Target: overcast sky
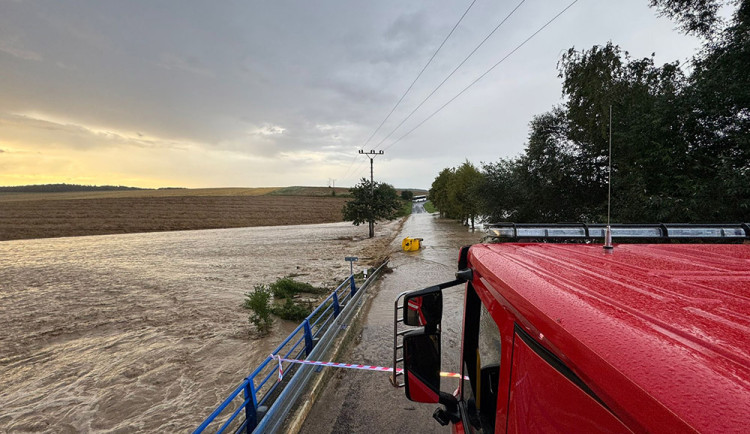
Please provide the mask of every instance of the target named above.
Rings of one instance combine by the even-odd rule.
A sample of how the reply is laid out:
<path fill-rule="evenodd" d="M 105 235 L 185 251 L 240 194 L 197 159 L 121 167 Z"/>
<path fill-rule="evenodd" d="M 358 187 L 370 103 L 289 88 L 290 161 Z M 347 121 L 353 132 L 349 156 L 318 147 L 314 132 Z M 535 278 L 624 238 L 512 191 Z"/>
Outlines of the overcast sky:
<path fill-rule="evenodd" d="M 695 53 L 699 41 L 675 31 L 675 24 L 647 7 L 648 0 L 581 0 L 444 109 L 400 141 L 393 142 L 419 124 L 570 4 L 571 0 L 527 0 L 483 46 L 390 138 L 383 140 L 521 1 L 478 0 L 390 119 L 368 144 L 371 136 L 467 8 L 472 0 L 210 1 L 163 0 L 159 1 L 0 1 L 0 185 L 58 183 L 130 185 L 144 187 L 247 187 L 309 185 L 351 186 L 369 174 L 369 160 L 357 150 L 384 149 L 386 154 L 375 159 L 375 179 L 402 188 L 428 188 L 441 168 L 457 166 L 467 159 L 476 164 L 518 155 L 524 148 L 531 118 L 561 103 L 561 83 L 555 67 L 562 53 L 572 46 L 584 50 L 611 40 L 638 58 L 656 53 L 656 62 L 686 61 Z"/>

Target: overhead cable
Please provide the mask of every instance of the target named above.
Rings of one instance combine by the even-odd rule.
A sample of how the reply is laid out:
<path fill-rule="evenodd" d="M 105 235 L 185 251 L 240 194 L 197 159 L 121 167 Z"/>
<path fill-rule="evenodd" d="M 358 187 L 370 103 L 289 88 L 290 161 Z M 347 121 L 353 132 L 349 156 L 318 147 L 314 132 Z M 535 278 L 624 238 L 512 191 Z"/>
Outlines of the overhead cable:
<path fill-rule="evenodd" d="M 473 81 L 456 95 L 418 124 L 406 133 L 387 146 L 382 150 L 387 150 L 406 137 L 429 120 L 439 112 L 455 100 L 475 84 L 483 78 L 513 54 L 522 47 L 534 37 L 562 15 L 575 4 L 579 0 L 575 0 L 566 7 L 527 38 L 512 50 L 508 54 Z"/>
<path fill-rule="evenodd" d="M 361 149 L 363 149 L 372 139 L 394 112 L 422 75 L 448 40 L 476 2 L 478 0 L 473 0 L 445 38 L 406 90 L 380 124 L 373 132 L 369 138 L 365 142 Z M 356 156 L 345 173 L 344 177 L 348 176 L 350 170 L 356 158 Z"/>
<path fill-rule="evenodd" d="M 441 49 L 445 44 L 477 0 L 474 0 L 468 7 L 460 18 L 456 23 L 437 49 L 400 98 L 385 118 L 367 140 L 363 146 L 366 146 L 389 118 L 400 104 L 436 56 Z"/>
<path fill-rule="evenodd" d="M 468 60 L 504 23 L 516 12 L 525 1 L 526 0 L 522 0 L 497 26 L 467 55 L 452 71 L 443 81 L 412 110 L 393 130 L 376 145 L 376 149 L 378 147 L 394 134 L 408 119 L 410 119 L 419 108 L 440 89 L 444 83 L 448 81 Z"/>

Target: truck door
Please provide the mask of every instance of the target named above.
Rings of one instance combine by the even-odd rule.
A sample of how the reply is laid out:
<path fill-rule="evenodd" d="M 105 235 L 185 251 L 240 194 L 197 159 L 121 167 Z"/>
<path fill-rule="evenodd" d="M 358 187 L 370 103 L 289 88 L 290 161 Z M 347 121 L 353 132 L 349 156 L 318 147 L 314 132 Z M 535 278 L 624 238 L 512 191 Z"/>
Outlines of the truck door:
<path fill-rule="evenodd" d="M 542 432 L 547 433 L 593 432 L 606 433 L 618 433 L 631 432 L 571 370 L 567 367 L 553 354 L 545 349 L 520 327 L 516 325 L 513 340 L 512 363 L 508 411 L 507 432 L 514 433 Z"/>
<path fill-rule="evenodd" d="M 480 300 L 473 286 L 469 284 L 466 291 L 466 300 L 464 316 L 463 358 L 463 366 L 464 374 L 469 379 L 462 382 L 461 391 L 465 414 L 464 427 L 467 432 L 487 433 L 500 432 L 495 430 L 497 406 L 500 385 L 504 382 L 500 382 L 501 338 L 499 328 L 486 307 Z M 504 392 L 507 397 L 507 384 Z"/>
<path fill-rule="evenodd" d="M 461 391 L 465 416 L 463 425 L 466 432 L 489 433 L 513 433 L 630 432 L 581 379 L 557 357 L 536 341 L 518 325 L 516 318 L 502 307 L 479 282 L 481 298 L 471 283 L 466 288 L 462 357 L 464 374 L 469 380 L 462 380 Z"/>

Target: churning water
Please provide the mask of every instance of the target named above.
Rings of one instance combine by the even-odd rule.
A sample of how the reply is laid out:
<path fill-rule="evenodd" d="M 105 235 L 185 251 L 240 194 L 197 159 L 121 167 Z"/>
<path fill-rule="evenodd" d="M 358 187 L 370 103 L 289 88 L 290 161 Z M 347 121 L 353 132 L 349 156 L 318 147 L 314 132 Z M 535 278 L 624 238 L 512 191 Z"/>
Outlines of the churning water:
<path fill-rule="evenodd" d="M 243 294 L 259 284 L 268 283 L 285 276 L 332 289 L 350 273 L 344 256 L 360 256 L 359 267 L 368 266 L 368 258 L 384 253 L 400 225 L 396 222 L 378 226 L 376 239 L 366 239 L 367 227 L 355 227 L 348 223 L 98 236 L 0 242 L 0 431 L 16 432 L 147 431 L 191 431 L 297 325 L 278 321 L 273 333 L 266 339 L 252 339 L 247 311 L 241 307 Z"/>

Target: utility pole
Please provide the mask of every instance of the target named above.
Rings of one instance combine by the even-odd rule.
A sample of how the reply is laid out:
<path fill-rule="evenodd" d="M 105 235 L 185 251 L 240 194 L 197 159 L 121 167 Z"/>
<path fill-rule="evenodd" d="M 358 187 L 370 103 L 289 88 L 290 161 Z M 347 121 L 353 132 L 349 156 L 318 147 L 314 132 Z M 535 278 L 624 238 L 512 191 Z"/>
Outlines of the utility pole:
<path fill-rule="evenodd" d="M 370 202 L 371 211 L 374 215 L 374 187 L 373 164 L 375 156 L 384 154 L 383 150 L 376 151 L 371 149 L 369 152 L 364 152 L 363 150 L 359 150 L 359 154 L 366 155 L 370 160 L 371 184 L 371 204 Z M 371 218 L 369 222 L 369 238 L 374 237 L 374 220 Z"/>

